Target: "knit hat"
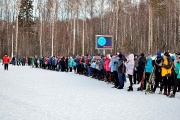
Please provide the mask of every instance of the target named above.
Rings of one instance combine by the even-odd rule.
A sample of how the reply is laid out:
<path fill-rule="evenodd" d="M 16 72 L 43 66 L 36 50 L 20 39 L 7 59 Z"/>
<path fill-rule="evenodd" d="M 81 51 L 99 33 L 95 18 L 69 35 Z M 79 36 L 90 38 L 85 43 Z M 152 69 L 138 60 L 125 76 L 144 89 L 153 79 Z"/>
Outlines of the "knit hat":
<path fill-rule="evenodd" d="M 157 54 L 155 54 L 159 57 L 161 57 L 161 52 L 157 52 Z"/>
<path fill-rule="evenodd" d="M 169 52 L 165 52 L 164 55 L 165 56 L 170 56 Z"/>
<path fill-rule="evenodd" d="M 143 57 L 144 57 L 144 53 L 141 53 L 140 56 Z"/>

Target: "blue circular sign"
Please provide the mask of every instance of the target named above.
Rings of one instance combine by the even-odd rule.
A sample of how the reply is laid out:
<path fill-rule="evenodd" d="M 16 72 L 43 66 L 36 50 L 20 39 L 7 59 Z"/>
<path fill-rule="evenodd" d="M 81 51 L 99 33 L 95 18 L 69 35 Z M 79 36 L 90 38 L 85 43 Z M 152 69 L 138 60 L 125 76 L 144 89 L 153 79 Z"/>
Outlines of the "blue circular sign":
<path fill-rule="evenodd" d="M 104 46 L 106 43 L 106 39 L 104 37 L 100 37 L 99 39 L 98 37 L 98 43 L 100 46 Z"/>

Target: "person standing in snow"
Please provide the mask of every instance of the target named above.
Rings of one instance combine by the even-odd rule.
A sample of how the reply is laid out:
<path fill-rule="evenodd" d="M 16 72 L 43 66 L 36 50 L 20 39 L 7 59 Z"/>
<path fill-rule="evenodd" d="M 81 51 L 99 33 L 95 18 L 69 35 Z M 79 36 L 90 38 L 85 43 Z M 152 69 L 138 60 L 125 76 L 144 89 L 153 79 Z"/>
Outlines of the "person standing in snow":
<path fill-rule="evenodd" d="M 6 53 L 5 56 L 3 58 L 4 70 L 8 70 L 8 65 L 10 61 L 10 59 L 8 55 Z"/>
<path fill-rule="evenodd" d="M 141 53 L 140 57 L 138 61 L 138 66 L 134 69 L 137 70 L 138 76 L 138 85 L 140 83 L 143 78 L 144 80 L 143 76 L 145 69 L 144 71 L 145 67 L 146 59 L 144 56 L 144 53 Z M 143 89 L 144 85 L 144 84 L 141 83 L 140 87 L 137 89 L 138 91 Z"/>
<path fill-rule="evenodd" d="M 151 55 L 149 53 L 146 58 L 145 72 L 145 76 L 144 85 L 144 91 L 146 88 L 146 84 L 149 80 L 151 74 L 153 70 L 152 61 Z"/>
<path fill-rule="evenodd" d="M 171 82 L 170 77 L 171 79 L 172 69 L 171 71 L 173 64 L 173 63 L 169 53 L 167 51 L 166 53 L 165 51 L 164 56 L 162 67 L 162 72 L 161 73 L 163 81 L 164 89 L 164 95 L 170 96 L 168 95 L 170 95 L 171 87 Z M 168 87 L 168 91 L 167 93 L 167 89 Z M 162 92 L 161 90 L 160 92 Z"/>
<path fill-rule="evenodd" d="M 161 52 L 157 52 L 157 56 L 154 61 L 155 73 L 155 84 L 154 88 L 152 92 L 155 93 L 156 89 L 160 82 L 160 91 L 162 91 L 162 86 L 163 88 L 162 84 L 162 80 L 161 71 L 162 64 L 163 58 L 162 60 Z M 160 92 L 159 94 L 161 94 Z"/>
<path fill-rule="evenodd" d="M 118 76 L 119 84 L 118 89 L 123 89 L 124 85 L 124 75 L 126 71 L 126 67 L 124 63 L 125 59 L 120 52 L 119 56 L 118 65 L 117 64 L 118 68 L 117 67 Z"/>
<path fill-rule="evenodd" d="M 13 55 L 12 61 L 12 65 L 16 66 L 15 65 L 16 63 L 15 62 L 15 57 Z"/>
<path fill-rule="evenodd" d="M 178 58 L 180 54 L 180 52 L 176 52 L 175 54 L 174 65 L 174 72 L 173 70 L 174 74 L 174 83 L 175 83 L 177 79 L 177 75 L 175 71 L 176 68 L 175 67 L 178 61 Z M 178 91 L 180 91 L 180 86 L 178 86 Z"/>
<path fill-rule="evenodd" d="M 117 71 L 118 65 L 119 56 L 118 58 L 117 55 L 112 57 L 112 59 L 111 63 L 112 61 L 111 66 L 113 73 L 113 79 L 114 77 L 115 84 L 113 88 L 117 88 L 119 86 L 118 73 Z"/>
<path fill-rule="evenodd" d="M 65 62 L 65 69 L 67 73 L 69 69 L 68 65 L 68 61 L 69 57 L 67 56 L 66 55 Z"/>
<path fill-rule="evenodd" d="M 128 91 L 133 91 L 133 84 L 132 79 L 134 67 L 134 56 L 135 55 L 131 54 L 128 56 L 128 60 L 129 61 L 125 62 L 126 70 L 126 74 L 128 74 L 129 82 L 130 80 L 130 85 Z"/>
<path fill-rule="evenodd" d="M 173 93 L 172 93 L 168 96 L 171 98 L 175 97 L 175 96 L 177 89 L 177 88 L 180 84 L 180 57 L 179 55 L 178 60 L 175 67 L 175 71 L 177 75 L 177 78 L 173 89 Z"/>
<path fill-rule="evenodd" d="M 138 55 L 134 55 L 134 64 L 133 77 L 133 84 L 136 84 L 136 82 L 138 78 L 137 70 L 134 69 L 138 66 Z"/>
<path fill-rule="evenodd" d="M 52 70 L 55 71 L 57 65 L 57 61 L 55 56 L 53 56 L 52 59 Z"/>
<path fill-rule="evenodd" d="M 144 53 L 141 53 L 140 57 L 138 61 L 138 67 L 137 65 L 136 69 L 138 73 L 138 84 L 139 84 L 142 78 L 145 66 L 146 58 L 144 57 Z"/>
<path fill-rule="evenodd" d="M 97 61 L 96 56 L 93 56 L 92 60 L 91 61 L 92 74 L 92 77 L 96 77 L 96 63 Z"/>
<path fill-rule="evenodd" d="M 110 62 L 110 55 L 106 55 L 108 56 L 105 58 L 105 64 L 106 78 L 107 82 L 109 82 L 110 84 L 111 80 L 110 75 L 111 77 L 110 72 L 110 64 L 109 66 Z"/>
<path fill-rule="evenodd" d="M 61 72 L 64 72 L 65 70 L 65 57 L 63 55 L 60 61 L 61 68 Z"/>
<path fill-rule="evenodd" d="M 70 72 L 72 72 L 73 63 L 73 59 L 70 55 L 70 58 L 68 60 L 68 67 L 70 68 Z"/>

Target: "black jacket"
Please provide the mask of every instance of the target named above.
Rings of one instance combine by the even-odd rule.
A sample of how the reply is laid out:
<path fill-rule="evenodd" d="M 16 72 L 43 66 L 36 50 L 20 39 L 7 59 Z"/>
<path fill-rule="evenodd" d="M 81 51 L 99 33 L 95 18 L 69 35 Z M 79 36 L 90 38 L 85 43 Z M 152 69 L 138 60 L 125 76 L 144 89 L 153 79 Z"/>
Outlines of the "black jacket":
<path fill-rule="evenodd" d="M 155 76 L 161 75 L 161 66 L 157 65 L 159 64 L 163 61 L 162 57 L 156 57 L 154 61 L 153 59 L 153 64 L 154 62 L 153 66 L 155 67 Z"/>
<path fill-rule="evenodd" d="M 144 72 L 145 67 L 146 59 L 145 57 L 140 57 L 138 62 L 138 66 L 136 68 L 138 73 L 139 72 Z"/>
<path fill-rule="evenodd" d="M 118 70 L 117 68 L 118 73 L 125 73 L 126 72 L 126 68 L 124 64 L 125 59 L 124 58 L 120 58 L 117 64 L 118 68 Z"/>

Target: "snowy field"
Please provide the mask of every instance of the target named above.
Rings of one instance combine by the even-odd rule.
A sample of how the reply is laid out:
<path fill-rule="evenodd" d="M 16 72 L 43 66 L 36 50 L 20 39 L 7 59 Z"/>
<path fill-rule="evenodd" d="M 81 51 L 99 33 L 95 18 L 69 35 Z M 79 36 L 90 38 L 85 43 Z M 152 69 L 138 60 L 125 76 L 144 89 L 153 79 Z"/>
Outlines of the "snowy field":
<path fill-rule="evenodd" d="M 122 90 L 111 88 L 113 85 L 84 76 L 71 73 L 56 72 L 28 67 L 29 66 L 24 67 L 12 66 L 10 64 L 8 71 L 4 71 L 3 67 L 4 66 L 0 65 L 0 120 L 171 120 L 180 120 L 180 93 L 177 94 L 176 98 L 169 98 L 163 95 L 158 95 L 159 89 L 157 89 L 156 94 L 151 94 L 145 95 L 144 92 L 139 92 L 135 89 L 140 85 L 134 85 L 134 92 L 127 92 L 127 87 L 129 86 L 129 82 L 125 82 L 125 88 Z"/>

